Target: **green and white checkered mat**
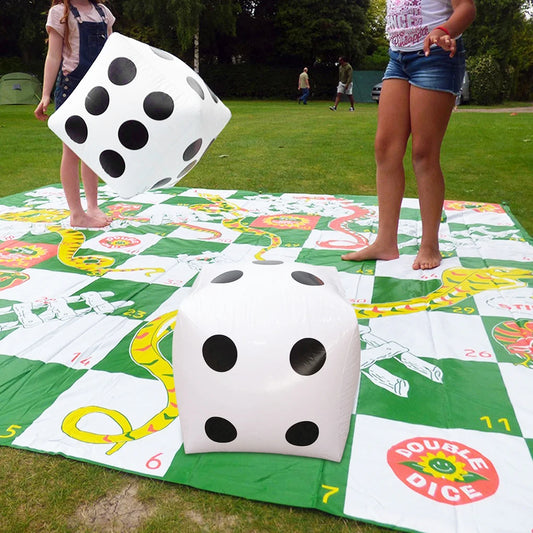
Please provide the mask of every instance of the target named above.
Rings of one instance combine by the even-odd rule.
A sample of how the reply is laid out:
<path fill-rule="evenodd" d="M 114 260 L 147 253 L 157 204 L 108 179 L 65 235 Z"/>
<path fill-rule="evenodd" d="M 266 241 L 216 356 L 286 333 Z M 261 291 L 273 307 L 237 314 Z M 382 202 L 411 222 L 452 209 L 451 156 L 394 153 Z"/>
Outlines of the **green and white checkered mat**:
<path fill-rule="evenodd" d="M 532 532 L 533 524 L 533 242 L 504 206 L 447 200 L 441 227 L 442 266 L 432 271 L 415 271 L 410 267 L 418 246 L 421 226 L 417 200 L 404 200 L 399 229 L 400 259 L 387 262 L 346 263 L 339 258 L 345 251 L 359 249 L 374 239 L 377 225 L 376 197 L 299 194 L 261 194 L 256 192 L 176 188 L 149 192 L 124 202 L 103 186 L 100 191 L 100 205 L 115 217 L 111 226 L 101 230 L 71 229 L 61 188 L 53 186 L 0 199 L 0 444 L 73 458 L 168 481 L 256 500 L 318 509 L 328 513 L 406 530 L 441 532 Z M 361 381 L 344 456 L 340 463 L 294 456 L 238 453 L 184 454 L 171 367 L 172 330 L 176 313 L 203 265 L 215 262 L 232 263 L 245 260 L 278 260 L 336 267 L 359 321 L 362 346 Z"/>

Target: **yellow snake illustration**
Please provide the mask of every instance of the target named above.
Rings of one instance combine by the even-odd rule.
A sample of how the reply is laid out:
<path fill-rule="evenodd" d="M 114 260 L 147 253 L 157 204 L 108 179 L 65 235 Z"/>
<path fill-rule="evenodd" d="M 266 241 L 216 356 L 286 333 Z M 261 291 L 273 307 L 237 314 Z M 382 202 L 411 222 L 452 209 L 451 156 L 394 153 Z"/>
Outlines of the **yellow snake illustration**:
<path fill-rule="evenodd" d="M 112 257 L 97 255 L 75 256 L 85 241 L 85 236 L 83 232 L 72 229 L 66 229 L 59 226 L 49 226 L 48 230 L 59 234 L 62 239 L 58 248 L 57 257 L 63 264 L 86 272 L 88 275 L 101 276 L 109 272 L 119 272 L 146 271 L 147 276 L 166 271 L 161 268 L 149 267 L 126 269 L 111 268 L 115 261 Z"/>
<path fill-rule="evenodd" d="M 235 219 L 224 219 L 222 223 L 224 227 L 245 233 L 261 236 L 266 236 L 270 238 L 271 244 L 257 252 L 254 257 L 258 260 L 263 260 L 263 255 L 270 250 L 279 247 L 281 244 L 281 238 L 276 234 L 259 229 L 251 227 L 247 224 L 243 222 L 244 218 L 239 218 Z"/>
<path fill-rule="evenodd" d="M 459 267 L 445 270 L 442 276 L 442 284 L 439 288 L 425 296 L 418 297 L 407 300 L 383 303 L 357 304 L 353 305 L 358 318 L 371 318 L 400 315 L 424 311 L 429 311 L 455 305 L 465 299 L 481 292 L 491 290 L 501 290 L 512 289 L 527 286 L 521 279 L 533 279 L 533 271 L 516 268 L 498 267 L 490 267 L 478 269 L 464 268 Z"/>
<path fill-rule="evenodd" d="M 69 212 L 68 210 L 52 209 L 30 209 L 25 211 L 19 211 L 11 213 L 4 213 L 0 215 L 0 220 L 36 223 L 51 223 L 58 222 L 64 219 L 68 216 Z"/>
<path fill-rule="evenodd" d="M 174 225 L 188 230 L 207 234 L 212 236 L 208 236 L 204 239 L 206 240 L 216 239 L 221 237 L 222 233 L 214 229 L 204 228 L 200 226 L 193 225 L 186 223 L 172 223 L 169 225 Z"/>
<path fill-rule="evenodd" d="M 258 260 L 262 260 L 265 253 L 272 249 L 279 247 L 282 241 L 279 235 L 256 228 L 250 227 L 250 225 L 243 222 L 242 213 L 248 211 L 239 206 L 231 203 L 220 196 L 207 193 L 199 193 L 200 197 L 204 198 L 212 202 L 208 204 L 200 204 L 191 206 L 191 209 L 211 213 L 229 213 L 238 218 L 231 219 L 226 217 L 221 221 L 224 227 L 237 231 L 270 238 L 271 244 L 267 247 L 259 251 L 254 257 Z"/>
<path fill-rule="evenodd" d="M 143 438 L 162 430 L 178 417 L 178 412 L 172 366 L 162 355 L 158 346 L 162 339 L 172 332 L 174 328 L 177 311 L 172 311 L 159 317 L 142 327 L 134 337 L 130 346 L 130 355 L 133 361 L 147 370 L 160 381 L 166 390 L 167 402 L 165 408 L 150 419 L 140 427 L 133 429 L 127 417 L 118 411 L 97 406 L 82 407 L 71 412 L 63 420 L 62 429 L 66 434 L 75 439 L 87 443 L 113 445 L 105 454 L 110 455 L 116 452 L 126 443 Z M 97 413 L 106 415 L 117 423 L 122 431 L 115 434 L 100 434 L 79 429 L 77 424 L 84 416 Z"/>
<path fill-rule="evenodd" d="M 200 193 L 199 196 L 209 201 L 211 203 L 192 205 L 189 207 L 193 210 L 217 214 L 220 213 L 227 212 L 232 214 L 237 217 L 247 210 L 237 205 L 231 203 L 222 197 L 218 195 L 206 193 Z"/>

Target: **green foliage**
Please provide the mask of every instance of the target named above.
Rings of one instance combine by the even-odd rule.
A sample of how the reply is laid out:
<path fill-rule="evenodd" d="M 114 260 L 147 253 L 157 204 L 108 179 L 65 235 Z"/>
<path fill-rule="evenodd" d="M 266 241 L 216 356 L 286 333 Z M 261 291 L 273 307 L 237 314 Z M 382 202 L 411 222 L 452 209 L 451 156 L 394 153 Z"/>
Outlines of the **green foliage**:
<path fill-rule="evenodd" d="M 142 2 L 135 0 L 121 0 L 123 15 L 133 22 L 133 26 L 146 26 L 151 27 L 158 42 L 158 47 L 173 52 L 179 53 L 191 46 L 194 34 L 197 32 L 202 5 L 201 0 L 146 0 Z"/>
<path fill-rule="evenodd" d="M 222 98 L 289 99 L 294 99 L 298 96 L 297 86 L 300 70 L 293 67 L 281 67 L 265 65 L 257 65 L 245 63 L 234 65 L 218 65 L 202 66 L 200 73 L 202 77 L 213 91 Z M 317 66 L 309 66 L 309 71 L 311 90 L 311 99 L 333 99 L 338 78 L 338 71 L 336 67 L 316 65 Z"/>
<path fill-rule="evenodd" d="M 236 32 L 236 23 L 237 17 L 241 11 L 240 5 L 236 2 L 232 0 L 203 0 L 203 7 L 200 20 L 200 32 L 203 43 L 210 43 L 215 42 L 218 35 L 224 35 L 235 36 Z"/>
<path fill-rule="evenodd" d="M 328 110 L 330 102 L 312 99 L 307 106 L 297 105 L 296 100 L 288 101 L 230 100 L 223 98 L 232 113 L 231 120 L 193 170 L 180 182 L 180 186 L 275 192 L 292 192 L 375 195 L 375 167 L 373 147 L 378 107 L 375 103 L 357 104 L 355 113 L 348 112 L 348 106 L 343 103 L 335 114 Z M 533 235 L 533 211 L 531 207 L 531 170 L 533 166 L 533 113 L 465 112 L 473 107 L 466 106 L 452 115 L 442 149 L 442 166 L 446 179 L 446 197 L 451 199 L 500 203 L 506 202 L 529 233 Z M 0 106 L 0 174 L 3 178 L 0 194 L 4 196 L 58 182 L 61 153 L 61 143 L 48 127 L 33 117 L 33 106 Z M 417 196 L 416 181 L 412 172 L 411 157 L 409 152 L 406 157 L 406 197 Z M 292 82 L 295 89 L 298 71 L 294 71 Z M 288 526 L 277 531 L 296 531 Z M 34 493 L 26 495 L 29 502 L 35 497 Z M 42 490 L 42 481 L 34 489 Z M 39 474 L 32 473 L 32 477 L 41 478 Z M 482 108 L 476 111 L 496 111 Z"/>
<path fill-rule="evenodd" d="M 24 61 L 21 57 L 0 57 L 0 76 L 13 72 L 24 72 L 33 74 L 40 78 L 41 80 L 43 68 L 43 62 L 39 60 Z"/>
<path fill-rule="evenodd" d="M 484 85 L 480 92 L 482 93 L 480 102 L 491 101 L 499 101 L 503 98 L 511 97 L 530 98 L 533 91 L 533 20 L 526 18 L 525 9 L 531 6 L 531 2 L 520 0 L 476 0 L 477 13 L 475 21 L 465 33 L 465 39 L 468 53 L 474 57 L 480 57 L 490 56 L 495 60 L 501 71 L 497 73 L 496 86 L 489 90 Z M 482 68 L 494 70 L 493 66 L 484 65 Z"/>
<path fill-rule="evenodd" d="M 317 0 L 160 0 L 106 0 L 117 19 L 115 30 L 179 56 L 192 65 L 193 38 L 199 34 L 200 64 L 204 66 L 219 64 L 246 63 L 272 66 L 289 65 L 298 68 L 332 64 L 340 54 L 347 56 L 355 69 L 383 70 L 387 62 L 387 42 L 385 36 L 385 14 L 386 0 L 339 0 L 333 3 Z M 503 84 L 498 89 L 503 97 L 525 100 L 533 100 L 533 19 L 525 16 L 532 13 L 532 0 L 476 0 L 477 18 L 465 34 L 467 51 L 472 57 L 490 55 L 498 62 Z M 2 0 L 2 15 L 0 19 L 0 73 L 19 71 L 28 72 L 41 76 L 46 52 L 45 20 L 51 0 Z M 264 85 L 273 81 L 278 88 L 293 81 L 279 81 L 277 76 L 269 78 L 259 75 Z M 252 91 L 248 96 L 255 96 L 265 90 L 271 95 L 286 97 L 280 90 L 269 91 L 265 88 Z M 317 86 L 317 96 L 327 95 Z"/>
<path fill-rule="evenodd" d="M 290 61 L 303 63 L 319 61 L 324 62 L 334 62 L 339 55 L 345 55 L 354 65 L 358 65 L 364 54 L 364 48 L 361 38 L 366 25 L 366 11 L 369 6 L 369 0 L 362 0 L 327 2 L 320 0 L 279 0 L 275 21 L 275 26 L 277 30 L 277 48 L 280 55 Z"/>
<path fill-rule="evenodd" d="M 520 10 L 523 0 L 476 0 L 477 15 L 472 25 L 467 31 L 469 53 L 475 55 L 490 54 L 501 64 L 507 61 L 512 44 L 515 25 L 523 16 Z"/>
<path fill-rule="evenodd" d="M 366 52 L 359 68 L 365 70 L 384 70 L 389 60 L 388 53 L 389 45 L 385 35 L 386 15 L 386 0 L 370 0 L 370 5 L 367 14 L 367 23 L 362 40 L 366 43 Z"/>
<path fill-rule="evenodd" d="M 513 90 L 511 94 L 522 100 L 533 100 L 533 18 L 524 18 L 517 23 L 513 30 L 514 37 L 511 49 L 509 51 L 509 62 L 513 67 Z"/>
<path fill-rule="evenodd" d="M 467 58 L 467 69 L 469 73 L 470 81 L 470 96 L 473 103 L 484 105 L 491 105 L 499 103 L 503 101 L 504 92 L 503 83 L 503 78 L 500 66 L 492 55 L 487 54 L 478 56 Z"/>
<path fill-rule="evenodd" d="M 50 0 L 2 0 L 1 8 L 2 14 L 0 18 L 0 56 L 19 56 L 26 62 L 44 58 L 43 52 L 46 36 L 45 26 L 46 14 L 50 6 Z"/>
<path fill-rule="evenodd" d="M 389 60 L 388 49 L 388 45 L 382 45 L 375 49 L 373 53 L 364 57 L 359 69 L 363 70 L 380 70 L 384 71 L 387 65 Z"/>

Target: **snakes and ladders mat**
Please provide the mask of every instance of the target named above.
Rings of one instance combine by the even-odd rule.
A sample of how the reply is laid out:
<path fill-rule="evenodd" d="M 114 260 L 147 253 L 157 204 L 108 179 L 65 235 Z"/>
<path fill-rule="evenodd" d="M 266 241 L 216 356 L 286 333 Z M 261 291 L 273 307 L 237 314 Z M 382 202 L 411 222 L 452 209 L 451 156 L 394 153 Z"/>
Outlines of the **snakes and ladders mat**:
<path fill-rule="evenodd" d="M 328 513 L 403 530 L 441 532 L 532 532 L 533 521 L 533 242 L 504 205 L 446 200 L 440 236 L 444 259 L 439 269 L 415 272 L 411 267 L 421 236 L 420 212 L 416 199 L 403 200 L 399 232 L 400 258 L 393 261 L 344 262 L 340 254 L 362 248 L 375 239 L 377 227 L 376 197 L 299 193 L 271 194 L 245 191 L 173 188 L 144 193 L 124 201 L 103 186 L 99 191 L 101 207 L 114 218 L 109 227 L 95 230 L 71 228 L 62 190 L 58 184 L 0 199 L 0 444 L 33 451 L 56 454 L 175 483 L 256 500 L 318 509 Z M 335 267 L 359 323 L 362 350 L 360 385 L 341 462 L 271 453 L 184 453 L 172 366 L 172 335 L 177 313 L 203 266 L 213 263 L 234 263 L 247 260 L 292 262 Z"/>

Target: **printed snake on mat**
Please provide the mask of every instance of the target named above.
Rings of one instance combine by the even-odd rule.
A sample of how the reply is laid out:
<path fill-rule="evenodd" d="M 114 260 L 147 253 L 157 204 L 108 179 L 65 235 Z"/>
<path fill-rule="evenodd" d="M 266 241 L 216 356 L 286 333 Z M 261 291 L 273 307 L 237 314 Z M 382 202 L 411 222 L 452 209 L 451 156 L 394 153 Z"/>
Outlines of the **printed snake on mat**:
<path fill-rule="evenodd" d="M 116 452 L 126 443 L 143 438 L 163 429 L 178 417 L 178 408 L 176 398 L 172 366 L 162 355 L 159 348 L 160 342 L 173 331 L 175 325 L 176 311 L 172 311 L 161 316 L 145 325 L 137 332 L 130 345 L 130 356 L 135 363 L 147 370 L 162 383 L 165 389 L 167 398 L 166 407 L 139 427 L 134 429 L 126 416 L 115 410 L 97 406 L 89 406 L 78 408 L 67 415 L 64 419 L 62 425 L 62 431 L 74 439 L 88 443 L 113 445 L 105 454 L 110 455 Z M 90 414 L 95 413 L 104 414 L 116 422 L 122 431 L 115 434 L 96 433 L 80 429 L 78 425 L 81 419 Z"/>

